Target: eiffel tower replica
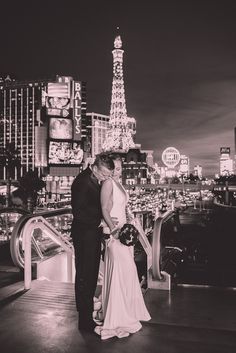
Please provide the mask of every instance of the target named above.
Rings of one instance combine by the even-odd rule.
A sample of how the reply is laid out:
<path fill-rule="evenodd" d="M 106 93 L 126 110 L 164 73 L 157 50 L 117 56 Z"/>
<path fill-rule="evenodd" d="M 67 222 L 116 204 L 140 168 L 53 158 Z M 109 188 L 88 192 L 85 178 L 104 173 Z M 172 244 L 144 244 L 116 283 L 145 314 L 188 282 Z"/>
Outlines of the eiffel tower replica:
<path fill-rule="evenodd" d="M 122 154 L 126 154 L 130 148 L 135 148 L 135 144 L 133 140 L 133 132 L 130 128 L 128 124 L 127 112 L 126 107 L 125 94 L 123 72 L 123 55 L 124 51 L 122 48 L 122 43 L 120 35 L 116 35 L 114 42 L 114 48 L 112 52 L 113 56 L 113 71 L 112 92 L 111 101 L 110 116 L 109 127 L 108 127 L 105 140 L 103 144 L 103 151 L 108 152 L 116 152 Z"/>

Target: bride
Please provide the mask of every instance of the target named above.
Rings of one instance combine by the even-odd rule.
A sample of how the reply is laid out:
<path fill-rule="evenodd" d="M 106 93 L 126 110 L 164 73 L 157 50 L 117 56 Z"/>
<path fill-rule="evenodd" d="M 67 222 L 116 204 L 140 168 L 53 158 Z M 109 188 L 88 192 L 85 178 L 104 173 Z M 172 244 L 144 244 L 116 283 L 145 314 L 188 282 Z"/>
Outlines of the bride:
<path fill-rule="evenodd" d="M 103 325 L 95 327 L 95 332 L 101 336 L 101 339 L 107 339 L 116 336 L 120 338 L 129 336 L 130 333 L 134 333 L 140 330 L 142 326 L 140 321 L 147 321 L 151 318 L 146 308 L 140 286 L 136 267 L 133 256 L 133 246 L 128 247 L 122 244 L 118 238 L 118 233 L 123 224 L 127 223 L 126 214 L 126 206 L 128 199 L 128 195 L 119 181 L 122 172 L 121 159 L 114 156 L 114 161 L 115 167 L 113 177 L 108 179 L 103 183 L 101 191 L 101 201 L 103 217 L 107 225 L 106 229 L 104 229 L 104 233 L 109 233 L 106 243 L 106 248 L 104 262 L 104 281 L 102 289 L 102 301 Z M 116 217 L 118 225 L 113 224 Z"/>

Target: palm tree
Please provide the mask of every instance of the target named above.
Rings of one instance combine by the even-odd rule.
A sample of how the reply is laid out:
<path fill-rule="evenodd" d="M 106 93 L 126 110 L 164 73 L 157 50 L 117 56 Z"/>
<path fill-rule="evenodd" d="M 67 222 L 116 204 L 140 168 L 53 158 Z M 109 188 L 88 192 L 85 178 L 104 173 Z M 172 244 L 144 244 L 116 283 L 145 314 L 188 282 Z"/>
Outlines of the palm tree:
<path fill-rule="evenodd" d="M 36 169 L 35 171 L 29 170 L 24 176 L 19 179 L 19 185 L 20 189 L 24 192 L 27 199 L 27 206 L 28 210 L 32 213 L 37 200 L 38 192 L 39 191 L 43 189 L 46 185 L 46 183 L 40 178 L 39 178 Z"/>

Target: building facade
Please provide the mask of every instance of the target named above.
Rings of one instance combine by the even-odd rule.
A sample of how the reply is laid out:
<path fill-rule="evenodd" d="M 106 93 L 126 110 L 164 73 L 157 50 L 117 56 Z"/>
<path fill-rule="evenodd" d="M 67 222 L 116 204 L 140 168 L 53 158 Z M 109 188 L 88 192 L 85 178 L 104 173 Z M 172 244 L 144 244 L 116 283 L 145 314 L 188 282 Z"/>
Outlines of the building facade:
<path fill-rule="evenodd" d="M 38 169 L 39 173 L 47 176 L 50 181 L 59 180 L 59 184 L 67 179 L 69 184 L 78 173 L 82 165 L 84 150 L 87 146 L 86 95 L 86 83 L 76 80 L 71 77 L 58 75 L 53 79 L 30 81 L 16 81 L 7 79 L 0 83 L 0 125 L 1 129 L 0 138 L 0 151 L 6 149 L 9 143 L 14 145 L 15 149 L 19 150 L 19 156 L 21 164 L 19 168 L 15 169 L 14 176 L 15 180 L 22 176 L 28 171 Z M 0 167 L 0 179 L 6 179 L 6 169 L 2 164 Z"/>
<path fill-rule="evenodd" d="M 147 154 L 139 149 L 133 148 L 135 149 L 129 149 L 129 150 L 125 155 L 124 153 L 122 164 L 122 183 L 125 185 L 137 185 L 150 183 L 148 169 L 147 158 Z"/>
<path fill-rule="evenodd" d="M 219 166 L 220 172 L 220 176 L 228 176 L 233 174 L 234 172 L 233 161 L 234 160 L 230 158 L 230 147 L 221 147 L 220 150 L 220 161 Z"/>
<path fill-rule="evenodd" d="M 45 88 L 47 81 L 43 80 L 21 82 L 10 79 L 9 76 L 0 83 L 0 150 L 6 149 L 9 143 L 14 145 L 15 149 L 19 151 L 19 155 L 21 166 L 10 176 L 16 179 L 18 178 L 31 169 L 34 170 L 35 166 L 35 129 L 39 118 L 39 114 L 42 104 L 42 92 Z M 2 164 L 0 167 L 0 179 L 6 179 L 6 169 Z"/>
<path fill-rule="evenodd" d="M 196 176 L 200 179 L 202 179 L 203 175 L 202 170 L 202 166 L 200 165 L 195 165 L 194 168 L 194 176 Z"/>

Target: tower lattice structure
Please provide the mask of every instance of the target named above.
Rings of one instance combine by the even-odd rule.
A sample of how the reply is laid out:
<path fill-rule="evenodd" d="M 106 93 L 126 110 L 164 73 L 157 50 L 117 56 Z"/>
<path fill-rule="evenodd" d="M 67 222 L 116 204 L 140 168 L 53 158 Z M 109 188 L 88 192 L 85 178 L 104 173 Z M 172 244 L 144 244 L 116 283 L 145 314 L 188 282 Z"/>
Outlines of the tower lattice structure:
<path fill-rule="evenodd" d="M 135 146 L 133 139 L 133 132 L 130 128 L 128 124 L 127 112 L 126 107 L 125 94 L 123 72 L 123 53 L 121 37 L 117 35 L 114 41 L 114 48 L 112 52 L 113 56 L 113 72 L 112 91 L 111 102 L 110 117 L 109 126 L 107 131 L 105 140 L 103 146 L 103 151 L 122 152 L 127 152 L 130 148 L 134 148 Z"/>

